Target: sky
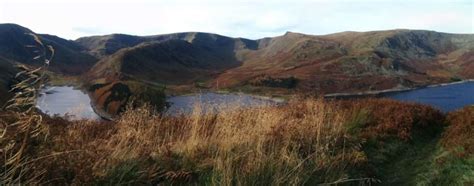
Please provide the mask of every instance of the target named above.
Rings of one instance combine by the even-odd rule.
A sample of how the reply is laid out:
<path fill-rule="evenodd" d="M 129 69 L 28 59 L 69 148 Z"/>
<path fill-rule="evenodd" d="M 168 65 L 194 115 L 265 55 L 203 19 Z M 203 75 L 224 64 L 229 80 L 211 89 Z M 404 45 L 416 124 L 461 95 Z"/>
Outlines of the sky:
<path fill-rule="evenodd" d="M 0 0 L 0 23 L 15 23 L 31 29 L 37 33 L 47 33 L 70 39 L 93 35 L 102 35 L 114 33 L 122 33 L 134 35 L 153 35 L 180 32 L 195 31 L 215 33 L 228 36 L 255 39 L 281 35 L 288 31 L 317 35 L 346 31 L 364 31 L 398 29 L 419 29 L 453 33 L 474 33 L 474 0 L 325 0 L 168 0 L 18 0 Z"/>

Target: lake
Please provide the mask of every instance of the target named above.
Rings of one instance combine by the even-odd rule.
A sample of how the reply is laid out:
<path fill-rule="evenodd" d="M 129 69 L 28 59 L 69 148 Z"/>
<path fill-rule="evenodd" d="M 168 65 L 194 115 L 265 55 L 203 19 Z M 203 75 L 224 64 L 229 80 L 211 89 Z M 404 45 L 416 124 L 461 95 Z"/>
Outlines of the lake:
<path fill-rule="evenodd" d="M 195 107 L 196 103 L 200 103 L 203 112 L 211 112 L 229 108 L 242 107 L 250 107 L 270 105 L 277 105 L 285 102 L 280 99 L 272 99 L 245 94 L 233 93 L 221 94 L 208 92 L 189 95 L 177 96 L 166 98 L 170 105 L 165 114 L 173 115 L 180 113 L 190 113 Z M 474 105 L 474 82 L 462 82 L 464 83 L 452 84 L 444 86 L 422 88 L 403 92 L 385 93 L 385 97 L 407 102 L 413 102 L 430 105 L 439 109 L 444 112 L 448 112 L 470 105 Z M 42 111 L 50 115 L 57 115 L 61 116 L 70 115 L 70 119 L 98 119 L 100 118 L 92 109 L 88 95 L 81 91 L 67 86 L 54 86 L 42 91 L 42 94 L 37 101 L 37 107 Z"/>
<path fill-rule="evenodd" d="M 48 87 L 41 92 L 41 96 L 37 99 L 36 107 L 40 109 L 43 112 L 51 116 L 57 115 L 63 117 L 68 114 L 72 120 L 83 119 L 101 119 L 94 111 L 91 106 L 91 101 L 88 95 L 81 91 L 68 86 L 54 86 L 52 87 Z"/>
<path fill-rule="evenodd" d="M 170 103 L 170 106 L 165 113 L 172 115 L 182 113 L 190 113 L 195 107 L 196 103 L 200 103 L 205 113 L 206 113 L 232 107 L 251 107 L 267 105 L 273 105 L 283 101 L 281 100 L 272 100 L 250 95 L 233 93 L 227 94 L 209 93 L 200 93 L 196 94 L 170 97 L 166 100 Z M 99 119 L 100 117 L 94 111 L 91 106 L 91 102 L 89 96 L 80 90 L 74 89 L 73 87 L 63 86 L 52 86 L 54 87 L 49 87 L 41 92 L 41 95 L 37 101 L 37 107 L 43 112 L 51 116 L 57 115 L 62 116 L 69 115 L 71 120 L 84 119 Z"/>
<path fill-rule="evenodd" d="M 453 111 L 469 105 L 474 105 L 474 82 L 470 82 L 465 82 L 434 87 L 430 87 L 412 90 L 403 92 L 392 93 L 388 93 L 384 96 L 397 100 L 407 102 L 412 102 L 430 105 L 441 110 L 441 111 L 446 112 Z"/>

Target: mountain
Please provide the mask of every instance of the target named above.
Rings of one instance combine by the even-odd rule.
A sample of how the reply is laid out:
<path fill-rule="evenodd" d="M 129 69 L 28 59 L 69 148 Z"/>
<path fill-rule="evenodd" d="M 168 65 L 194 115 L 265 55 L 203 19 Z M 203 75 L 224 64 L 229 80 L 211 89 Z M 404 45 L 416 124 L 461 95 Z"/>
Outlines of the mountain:
<path fill-rule="evenodd" d="M 77 40 L 81 45 L 88 48 L 93 54 L 104 57 L 87 73 L 87 77 L 93 79 L 106 78 L 110 80 L 115 79 L 131 79 L 154 82 L 164 84 L 187 84 L 201 80 L 209 80 L 212 76 L 225 70 L 238 67 L 241 63 L 242 59 L 241 57 L 242 51 L 256 49 L 257 43 L 254 41 L 238 38 L 231 38 L 214 34 L 191 32 L 193 33 L 182 33 L 144 37 L 120 35 L 98 36 L 87 38 L 81 38 Z M 105 46 L 111 46 L 109 49 Z"/>
<path fill-rule="evenodd" d="M 204 82 L 210 87 L 229 88 L 247 86 L 283 88 L 292 88 L 326 93 L 341 92 L 353 92 L 419 86 L 436 83 L 447 82 L 458 79 L 474 78 L 474 34 L 452 34 L 418 30 L 389 30 L 387 31 L 357 32 L 345 32 L 319 36 L 288 32 L 283 36 L 253 40 L 238 38 L 231 38 L 214 34 L 202 33 L 182 33 L 142 37 L 121 35 L 96 36 L 78 39 L 77 42 L 99 56 L 105 56 L 89 71 L 88 76 L 94 78 L 131 79 L 166 84 L 189 84 L 197 82 Z"/>
<path fill-rule="evenodd" d="M 455 78 L 474 78 L 472 70 L 474 47 L 474 35 L 450 34 L 427 31 L 401 30 L 393 30 L 389 31 L 363 32 L 347 32 L 321 36 L 316 36 L 294 33 L 288 33 L 283 36 L 268 39 L 262 49 L 254 52 L 254 57 L 244 62 L 242 66 L 226 71 L 217 78 L 221 86 L 231 86 L 240 85 L 260 79 L 263 75 L 276 78 L 293 77 L 300 80 L 298 87 L 308 90 L 323 92 L 354 92 L 366 90 L 376 90 L 403 87 L 410 87 L 450 81 Z"/>
<path fill-rule="evenodd" d="M 142 43 L 149 42 L 158 42 L 172 40 L 183 40 L 187 41 L 191 43 L 197 43 L 202 46 L 206 46 L 211 48 L 216 49 L 216 47 L 224 47 L 228 49 L 232 44 L 236 44 L 243 47 L 251 47 L 255 45 L 254 41 L 246 39 L 238 38 L 240 39 L 235 39 L 215 34 L 194 32 L 188 32 L 184 33 L 179 33 L 159 35 L 149 36 L 136 36 L 121 34 L 114 34 L 101 36 L 97 36 L 83 37 L 76 40 L 77 43 L 86 48 L 91 52 L 94 56 L 101 57 L 112 54 L 123 48 L 133 47 Z"/>
<path fill-rule="evenodd" d="M 45 45 L 51 45 L 55 50 L 55 55 L 53 61 L 50 66 L 50 70 L 68 75 L 75 74 L 80 74 L 88 70 L 98 59 L 87 53 L 85 48 L 75 42 L 70 40 L 66 40 L 56 36 L 44 34 L 37 34 Z M 35 33 L 32 31 L 19 25 L 11 24 L 0 24 L 0 56 L 4 58 L 20 63 L 31 65 L 43 65 L 33 59 L 38 54 L 34 53 L 35 49 L 26 47 L 26 46 L 35 44 L 33 37 L 26 33 Z"/>

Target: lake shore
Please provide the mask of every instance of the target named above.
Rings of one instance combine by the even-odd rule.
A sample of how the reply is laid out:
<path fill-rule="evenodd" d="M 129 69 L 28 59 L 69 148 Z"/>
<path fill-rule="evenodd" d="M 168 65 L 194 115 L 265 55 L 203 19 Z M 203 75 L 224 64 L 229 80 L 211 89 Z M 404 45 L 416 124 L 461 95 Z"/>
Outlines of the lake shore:
<path fill-rule="evenodd" d="M 474 79 L 465 79 L 467 80 L 458 81 L 454 82 L 437 84 L 422 86 L 410 88 L 399 88 L 380 90 L 372 91 L 368 91 L 352 93 L 336 93 L 326 94 L 325 93 L 324 98 L 348 98 L 361 97 L 382 96 L 386 94 L 396 93 L 400 92 L 404 92 L 414 90 L 425 88 L 429 88 L 445 86 L 470 82 L 474 82 Z"/>

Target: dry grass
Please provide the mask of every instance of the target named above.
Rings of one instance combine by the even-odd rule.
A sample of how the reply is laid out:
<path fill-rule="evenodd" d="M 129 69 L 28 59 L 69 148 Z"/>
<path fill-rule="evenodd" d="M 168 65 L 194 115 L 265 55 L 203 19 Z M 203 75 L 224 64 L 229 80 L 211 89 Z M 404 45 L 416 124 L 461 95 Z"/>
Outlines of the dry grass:
<path fill-rule="evenodd" d="M 406 141 L 412 140 L 417 130 L 421 130 L 427 133 L 431 132 L 435 133 L 440 130 L 444 123 L 445 117 L 443 113 L 429 106 L 412 103 L 406 103 L 388 99 L 363 99 L 361 100 L 343 101 L 343 107 L 351 112 L 352 118 L 351 123 L 349 125 L 351 131 L 357 133 L 361 137 L 365 139 L 380 140 L 390 138 L 397 138 Z"/>
<path fill-rule="evenodd" d="M 42 67 L 34 68 L 24 65 L 18 65 L 19 71 L 15 77 L 18 82 L 10 90 L 14 95 L 7 103 L 5 109 L 10 117 L 8 122 L 0 121 L 0 152 L 2 165 L 0 175 L 0 185 L 4 184 L 8 185 L 13 184 L 36 184 L 45 171 L 33 168 L 35 160 L 31 160 L 27 154 L 30 149 L 31 143 L 37 137 L 47 132 L 47 128 L 42 125 L 43 116 L 36 112 L 35 103 L 43 86 L 46 79 L 45 75 L 45 71 L 49 65 L 54 55 L 54 49 L 49 45 L 44 45 L 38 36 L 32 33 L 24 33 L 32 36 L 34 41 L 33 45 L 27 46 L 34 49 L 37 56 L 32 59 L 39 60 Z"/>
<path fill-rule="evenodd" d="M 48 161 L 43 167 L 63 167 L 73 173 L 71 182 L 80 183 L 96 182 L 110 184 L 125 183 L 201 183 L 215 185 L 289 185 L 298 185 L 306 183 L 326 183 L 347 180 L 349 176 L 348 171 L 365 160 L 364 154 L 359 150 L 360 145 L 351 141 L 343 126 L 346 121 L 346 115 L 337 111 L 336 105 L 327 103 L 321 100 L 304 100 L 281 107 L 267 107 L 250 109 L 236 108 L 221 111 L 214 114 L 202 114 L 200 107 L 196 108 L 190 116 L 166 117 L 151 112 L 149 107 L 126 111 L 115 124 L 99 124 L 83 121 L 67 125 L 54 124 L 57 130 L 53 132 L 48 148 L 64 152 L 76 150 L 80 152 L 54 157 L 54 161 Z M 48 172 L 50 178 L 60 177 L 64 169 Z"/>
<path fill-rule="evenodd" d="M 474 138 L 472 137 L 474 133 L 474 106 L 469 106 L 464 108 L 457 111 L 450 113 L 447 117 L 447 121 L 451 124 L 444 133 L 443 137 L 441 142 L 445 148 L 452 150 L 460 150 L 457 154 L 463 156 L 467 155 L 472 156 L 474 153 Z"/>

